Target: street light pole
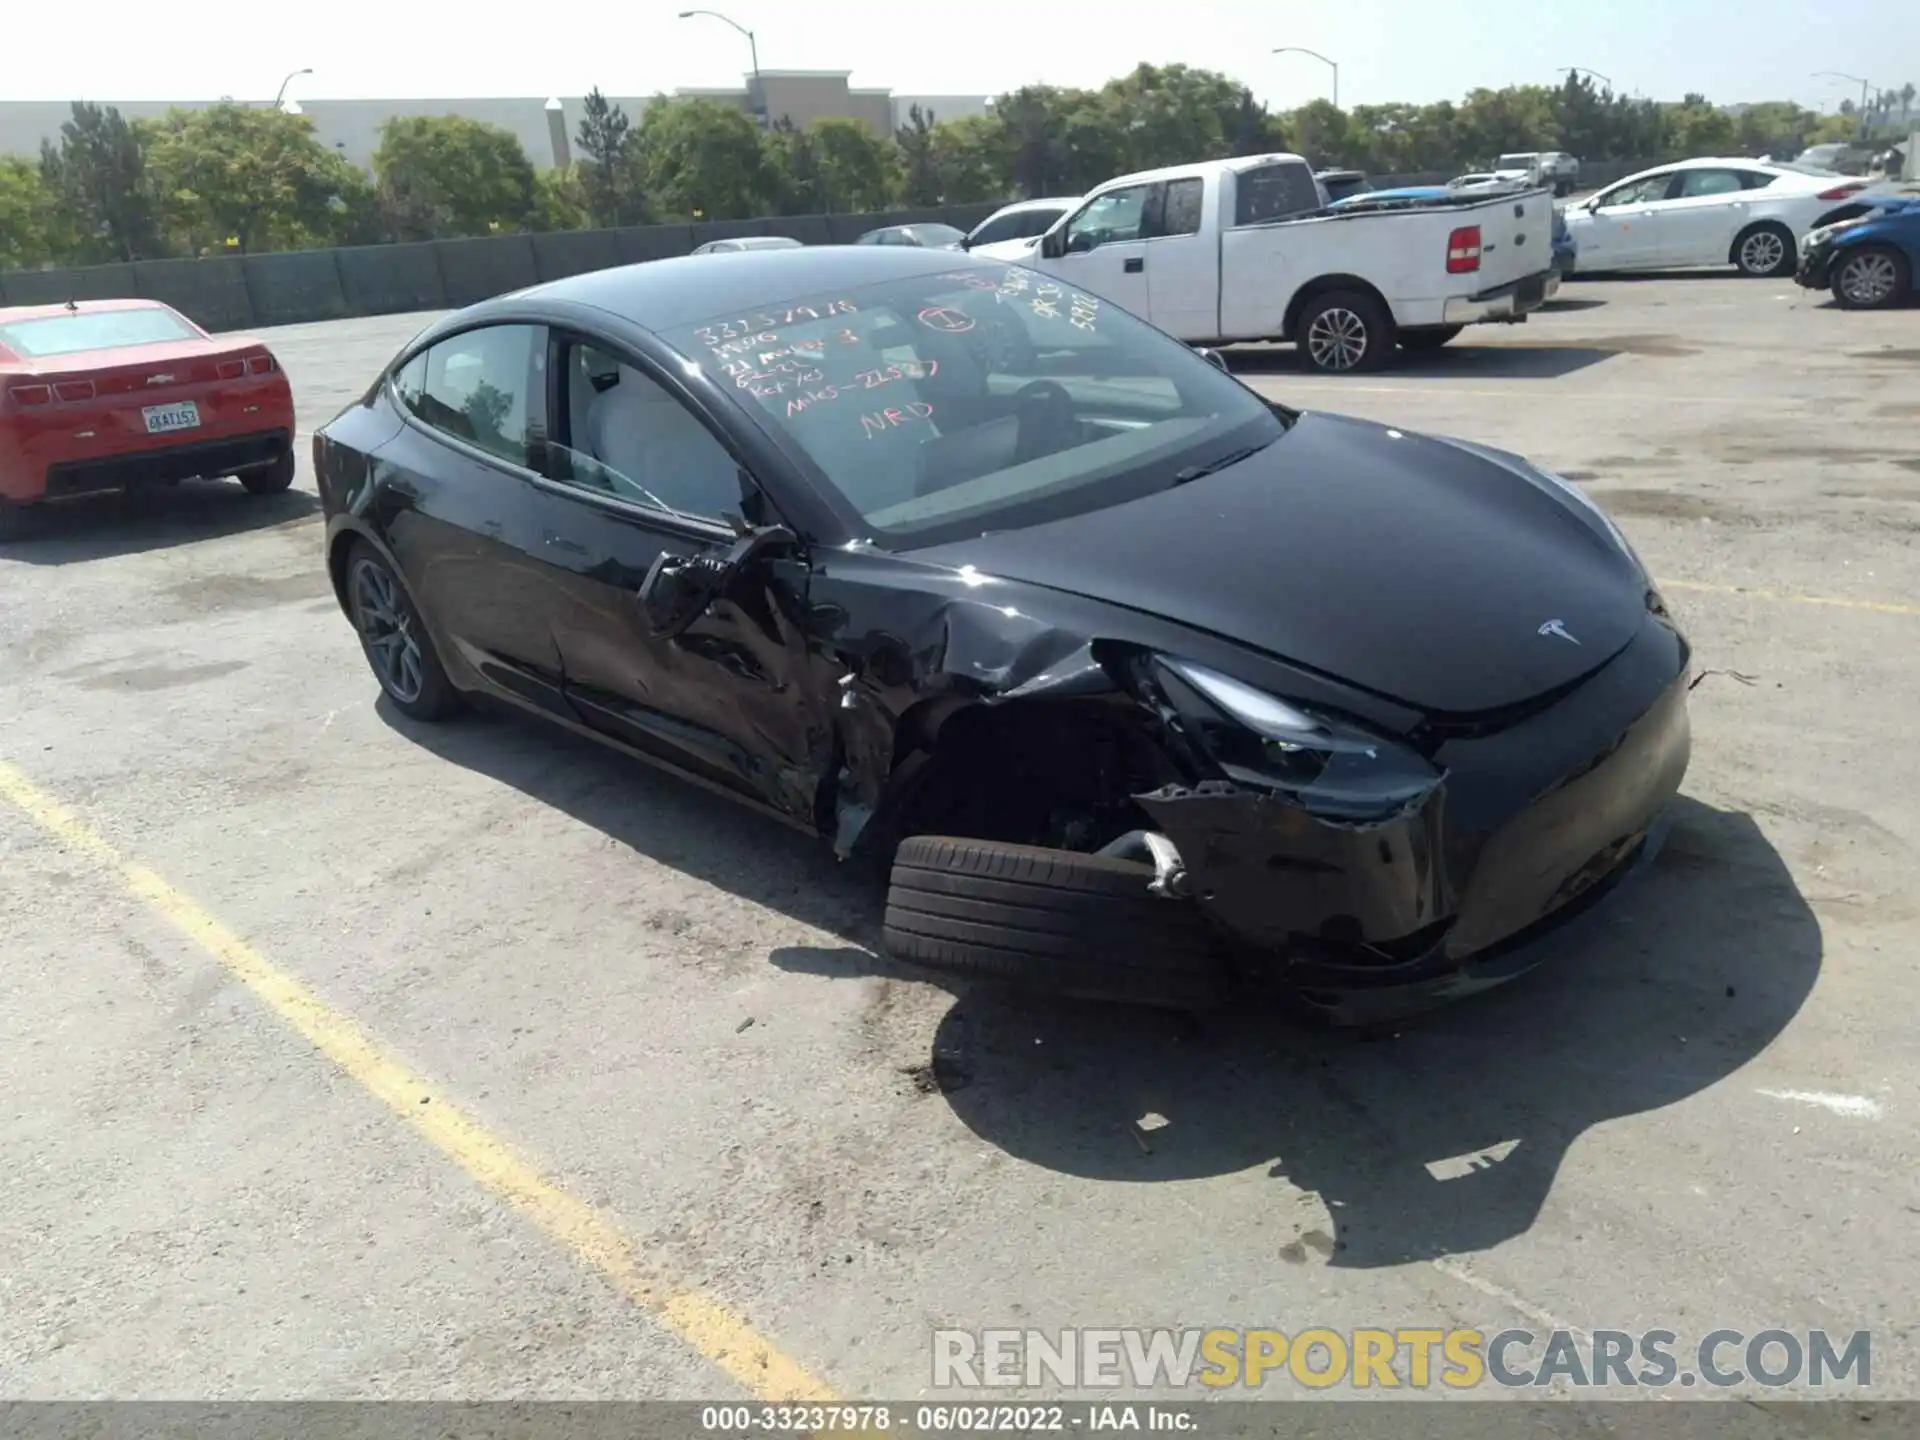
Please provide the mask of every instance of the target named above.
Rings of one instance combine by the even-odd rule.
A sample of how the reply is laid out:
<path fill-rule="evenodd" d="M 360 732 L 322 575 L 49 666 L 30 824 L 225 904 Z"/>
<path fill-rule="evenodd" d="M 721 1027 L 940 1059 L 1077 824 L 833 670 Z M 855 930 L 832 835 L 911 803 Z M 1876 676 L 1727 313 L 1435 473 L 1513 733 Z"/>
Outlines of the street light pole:
<path fill-rule="evenodd" d="M 754 32 L 720 12 L 704 9 L 681 11 L 677 17 L 683 19 L 703 16 L 716 19 L 728 25 L 744 36 L 749 43 L 753 92 L 751 99 L 757 126 L 766 130 L 768 123 L 768 113 L 757 52 L 757 42 Z"/>
<path fill-rule="evenodd" d="M 313 74 L 312 68 L 304 68 L 289 73 L 282 81 L 274 99 L 272 108 L 278 110 L 282 106 L 287 88 L 292 79 Z"/>
<path fill-rule="evenodd" d="M 1332 103 L 1337 110 L 1339 106 L 1339 66 L 1335 61 L 1313 50 L 1295 46 L 1288 46 L 1275 48 L 1272 53 L 1276 55 L 1284 53 L 1297 53 L 1306 55 L 1316 59 L 1329 66 L 1332 73 Z"/>
<path fill-rule="evenodd" d="M 1860 128 L 1860 134 L 1863 141 L 1867 136 L 1867 117 L 1868 97 L 1871 83 L 1868 79 L 1841 72 L 1824 71 L 1814 73 L 1816 77 L 1836 78 L 1858 83 L 1861 87 L 1861 95 L 1858 115 Z"/>

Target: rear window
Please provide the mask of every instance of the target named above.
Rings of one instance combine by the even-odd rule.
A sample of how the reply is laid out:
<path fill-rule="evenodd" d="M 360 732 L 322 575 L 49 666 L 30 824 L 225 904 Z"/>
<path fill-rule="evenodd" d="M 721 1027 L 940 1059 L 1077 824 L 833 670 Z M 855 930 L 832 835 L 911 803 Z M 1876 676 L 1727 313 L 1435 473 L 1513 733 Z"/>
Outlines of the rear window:
<path fill-rule="evenodd" d="M 1321 206 L 1320 191 L 1310 168 L 1303 163 L 1283 163 L 1247 170 L 1237 175 L 1235 224 L 1243 226 L 1271 222 L 1318 210 Z"/>
<path fill-rule="evenodd" d="M 87 351 L 169 342 L 197 338 L 196 332 L 183 320 L 168 310 L 154 308 L 78 312 L 0 324 L 0 343 L 25 358 L 43 358 Z"/>

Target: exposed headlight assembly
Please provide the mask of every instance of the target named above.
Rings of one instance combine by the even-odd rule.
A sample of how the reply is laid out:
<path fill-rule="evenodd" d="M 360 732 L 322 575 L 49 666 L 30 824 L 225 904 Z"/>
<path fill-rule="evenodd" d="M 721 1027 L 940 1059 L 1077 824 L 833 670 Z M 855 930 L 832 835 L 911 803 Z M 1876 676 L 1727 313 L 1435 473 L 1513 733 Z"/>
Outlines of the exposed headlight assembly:
<path fill-rule="evenodd" d="M 1360 821 L 1396 813 L 1424 797 L 1441 781 L 1441 773 L 1414 751 L 1350 722 L 1310 711 L 1214 670 L 1185 660 L 1155 655 L 1146 677 L 1188 737 L 1236 784 L 1288 794 L 1312 812 L 1331 818 Z"/>

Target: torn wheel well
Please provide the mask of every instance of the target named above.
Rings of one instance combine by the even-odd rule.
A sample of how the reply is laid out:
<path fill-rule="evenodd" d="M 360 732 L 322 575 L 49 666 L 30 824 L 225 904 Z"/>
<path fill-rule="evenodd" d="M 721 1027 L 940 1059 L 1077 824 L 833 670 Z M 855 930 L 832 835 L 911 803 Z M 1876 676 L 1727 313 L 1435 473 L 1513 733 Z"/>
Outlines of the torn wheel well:
<path fill-rule="evenodd" d="M 937 723 L 914 727 L 923 744 L 899 759 L 883 815 L 860 843 L 890 847 L 909 834 L 935 834 L 1090 851 L 1147 822 L 1132 796 L 1188 779 L 1158 741 L 1153 719 L 1127 697 L 1105 696 L 1075 699 L 1038 699 L 1001 705 L 978 703 L 937 715 Z"/>

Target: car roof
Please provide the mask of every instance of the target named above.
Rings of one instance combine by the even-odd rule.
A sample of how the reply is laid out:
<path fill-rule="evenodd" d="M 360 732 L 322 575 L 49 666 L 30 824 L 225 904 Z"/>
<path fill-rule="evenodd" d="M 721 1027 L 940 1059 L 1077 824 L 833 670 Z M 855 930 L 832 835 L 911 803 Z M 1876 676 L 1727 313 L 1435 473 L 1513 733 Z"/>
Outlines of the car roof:
<path fill-rule="evenodd" d="M 994 212 L 990 219 L 1003 215 L 1068 206 L 1079 202 L 1080 196 L 1070 197 L 1040 197 L 1023 200 L 1011 203 Z"/>
<path fill-rule="evenodd" d="M 71 308 L 65 303 L 29 306 L 0 307 L 0 324 L 43 318 L 50 318 L 77 313 L 130 310 L 172 310 L 162 302 L 144 299 L 125 298 L 75 301 Z"/>
<path fill-rule="evenodd" d="M 1100 185 L 1103 191 L 1124 184 L 1137 184 L 1226 173 L 1239 174 L 1247 171 L 1281 163 L 1294 163 L 1312 168 L 1304 156 L 1290 152 L 1273 152 L 1260 155 L 1191 163 L 1137 172 L 1116 177 Z"/>
<path fill-rule="evenodd" d="M 648 329 L 658 331 L 798 298 L 834 299 L 834 293 L 899 279 L 933 275 L 962 268 L 987 268 L 988 262 L 972 260 L 963 252 L 906 247 L 829 245 L 779 249 L 752 249 L 699 257 L 685 256 L 596 271 L 556 280 L 476 305 L 464 317 L 534 299 L 560 301 L 596 307 Z"/>

